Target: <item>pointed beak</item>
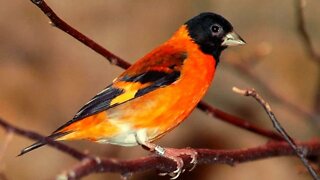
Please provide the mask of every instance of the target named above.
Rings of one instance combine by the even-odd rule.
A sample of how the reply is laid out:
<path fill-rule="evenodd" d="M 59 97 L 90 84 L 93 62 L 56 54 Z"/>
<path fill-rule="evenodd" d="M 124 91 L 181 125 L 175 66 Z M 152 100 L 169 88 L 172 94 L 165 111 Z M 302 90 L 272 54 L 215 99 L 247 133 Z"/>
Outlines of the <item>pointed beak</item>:
<path fill-rule="evenodd" d="M 232 46 L 243 45 L 247 43 L 238 35 L 238 34 L 234 32 L 229 32 L 231 33 L 226 34 L 226 36 L 225 36 L 221 45 L 224 46 Z"/>

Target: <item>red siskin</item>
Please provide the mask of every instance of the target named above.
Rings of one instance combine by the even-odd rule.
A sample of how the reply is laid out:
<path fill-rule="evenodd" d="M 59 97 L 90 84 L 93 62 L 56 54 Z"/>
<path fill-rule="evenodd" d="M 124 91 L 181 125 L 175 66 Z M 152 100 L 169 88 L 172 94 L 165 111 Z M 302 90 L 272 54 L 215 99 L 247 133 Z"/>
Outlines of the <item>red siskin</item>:
<path fill-rule="evenodd" d="M 88 140 L 100 143 L 105 143 L 114 144 L 122 146 L 132 146 L 141 145 L 149 150 L 177 162 L 177 170 L 171 173 L 174 178 L 178 177 L 182 171 L 183 165 L 183 160 L 178 156 L 183 154 L 190 155 L 192 159 L 192 163 L 196 164 L 196 152 L 191 149 L 176 149 L 164 148 L 152 143 L 157 139 L 161 137 L 177 126 L 186 119 L 207 91 L 214 76 L 215 70 L 218 64 L 221 52 L 229 46 L 233 46 L 245 44 L 244 40 L 234 32 L 231 24 L 221 16 L 213 13 L 202 13 L 188 21 L 178 29 L 170 39 L 140 59 L 113 81 L 114 82 L 95 96 L 86 104 L 81 108 L 74 118 L 53 132 L 49 137 L 56 141 L 69 140 Z M 39 141 L 21 151 L 20 155 L 24 154 L 45 144 L 45 142 Z"/>

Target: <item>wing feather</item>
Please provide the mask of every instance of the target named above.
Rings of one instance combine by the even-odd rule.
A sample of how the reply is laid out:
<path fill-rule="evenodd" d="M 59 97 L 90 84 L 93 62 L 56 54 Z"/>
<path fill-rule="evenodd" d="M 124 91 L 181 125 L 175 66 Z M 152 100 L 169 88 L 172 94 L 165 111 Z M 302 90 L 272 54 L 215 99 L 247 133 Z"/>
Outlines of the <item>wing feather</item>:
<path fill-rule="evenodd" d="M 112 84 L 108 86 L 102 91 L 95 96 L 79 110 L 73 118 L 54 132 L 55 133 L 75 122 L 82 119 L 95 114 L 106 110 L 119 105 L 128 101 L 132 100 L 155 90 L 159 88 L 164 87 L 173 83 L 180 77 L 180 71 L 184 61 L 187 57 L 185 52 L 176 52 L 178 53 L 168 54 L 161 56 L 161 59 L 157 58 L 159 56 L 153 56 L 157 59 L 143 59 L 139 61 L 133 66 L 132 66 L 127 70 L 118 78 Z M 151 62 L 146 66 L 146 62 Z"/>

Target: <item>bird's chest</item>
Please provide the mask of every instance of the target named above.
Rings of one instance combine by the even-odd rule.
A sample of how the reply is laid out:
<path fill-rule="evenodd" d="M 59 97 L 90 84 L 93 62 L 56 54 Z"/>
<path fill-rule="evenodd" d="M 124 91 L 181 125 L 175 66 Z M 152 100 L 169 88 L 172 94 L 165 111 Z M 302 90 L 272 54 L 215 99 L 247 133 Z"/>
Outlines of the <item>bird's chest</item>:
<path fill-rule="evenodd" d="M 196 60 L 194 59 L 195 57 L 191 60 L 185 62 L 184 68 L 182 70 L 180 79 L 170 86 L 158 91 L 162 91 L 162 97 L 158 105 L 163 104 L 164 107 L 162 111 L 156 119 L 156 122 L 160 123 L 160 124 L 164 130 L 168 130 L 182 122 L 191 112 L 206 93 L 210 85 L 213 78 L 215 69 L 214 62 L 211 57 L 202 58 Z M 199 60 L 202 62 L 197 62 Z"/>
<path fill-rule="evenodd" d="M 156 137 L 170 130 L 182 122 L 192 111 L 207 91 L 213 77 L 215 69 L 214 60 L 210 57 L 205 56 L 209 59 L 204 59 L 204 57 L 193 57 L 198 59 L 190 59 L 186 61 L 182 70 L 180 78 L 177 81 L 170 85 L 156 90 L 144 96 L 137 100 L 135 108 L 136 108 L 129 118 L 133 118 L 132 121 L 137 129 L 148 127 L 150 130 L 150 136 Z M 143 102 L 143 106 L 139 106 L 139 102 Z M 199 60 L 202 62 L 197 62 Z"/>
<path fill-rule="evenodd" d="M 138 131 L 144 128 L 147 132 L 147 135 L 150 140 L 155 139 L 172 129 L 182 122 L 192 111 L 207 91 L 213 77 L 215 69 L 214 60 L 209 56 L 199 56 L 189 57 L 184 63 L 179 79 L 172 84 L 164 87 L 161 87 L 153 91 L 120 106 L 108 112 L 111 122 L 116 122 L 116 124 L 125 124 L 129 127 L 130 131 Z"/>

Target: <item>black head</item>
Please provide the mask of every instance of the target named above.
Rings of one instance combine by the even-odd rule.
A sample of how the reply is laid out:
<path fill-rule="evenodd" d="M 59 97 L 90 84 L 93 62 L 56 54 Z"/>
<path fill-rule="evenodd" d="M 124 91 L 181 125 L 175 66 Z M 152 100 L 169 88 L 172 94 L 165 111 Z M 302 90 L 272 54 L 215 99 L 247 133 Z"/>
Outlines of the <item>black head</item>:
<path fill-rule="evenodd" d="M 213 13 L 208 12 L 206 13 L 202 13 L 186 22 L 187 28 L 189 32 L 190 37 L 198 44 L 200 48 L 204 53 L 213 55 L 217 62 L 219 58 L 222 51 L 229 46 L 233 46 L 238 45 L 245 44 L 244 40 L 238 35 L 234 32 L 231 23 L 221 16 Z"/>

